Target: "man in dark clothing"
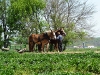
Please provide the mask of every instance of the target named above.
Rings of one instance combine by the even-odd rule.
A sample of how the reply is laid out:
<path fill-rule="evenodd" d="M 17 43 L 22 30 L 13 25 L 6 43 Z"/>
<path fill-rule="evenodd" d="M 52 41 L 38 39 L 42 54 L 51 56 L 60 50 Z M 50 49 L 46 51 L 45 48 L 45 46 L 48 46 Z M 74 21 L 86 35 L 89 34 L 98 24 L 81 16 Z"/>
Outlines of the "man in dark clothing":
<path fill-rule="evenodd" d="M 60 33 L 59 31 L 58 33 L 57 39 L 58 43 L 58 48 L 61 53 L 62 50 L 62 43 L 63 37 Z"/>

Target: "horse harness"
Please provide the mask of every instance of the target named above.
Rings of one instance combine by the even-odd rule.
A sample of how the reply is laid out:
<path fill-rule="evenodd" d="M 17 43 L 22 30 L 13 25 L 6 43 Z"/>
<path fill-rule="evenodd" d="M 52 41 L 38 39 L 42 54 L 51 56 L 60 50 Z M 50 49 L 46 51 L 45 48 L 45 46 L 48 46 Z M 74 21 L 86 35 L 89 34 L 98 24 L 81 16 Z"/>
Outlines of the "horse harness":
<path fill-rule="evenodd" d="M 50 40 L 50 38 L 47 33 L 44 33 L 43 36 L 42 40 L 40 36 L 38 37 L 38 41 L 34 43 L 39 43 L 37 42 L 43 43 L 41 41 L 45 39 Z"/>

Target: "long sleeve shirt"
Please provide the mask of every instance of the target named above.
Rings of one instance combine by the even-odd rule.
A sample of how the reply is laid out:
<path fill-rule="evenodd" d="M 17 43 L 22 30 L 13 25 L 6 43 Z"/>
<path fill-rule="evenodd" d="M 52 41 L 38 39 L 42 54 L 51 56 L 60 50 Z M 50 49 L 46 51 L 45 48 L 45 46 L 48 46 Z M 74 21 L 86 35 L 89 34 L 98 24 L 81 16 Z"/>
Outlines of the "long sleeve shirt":
<path fill-rule="evenodd" d="M 57 41 L 58 40 L 62 41 L 63 39 L 62 35 L 58 35 L 57 37 Z"/>

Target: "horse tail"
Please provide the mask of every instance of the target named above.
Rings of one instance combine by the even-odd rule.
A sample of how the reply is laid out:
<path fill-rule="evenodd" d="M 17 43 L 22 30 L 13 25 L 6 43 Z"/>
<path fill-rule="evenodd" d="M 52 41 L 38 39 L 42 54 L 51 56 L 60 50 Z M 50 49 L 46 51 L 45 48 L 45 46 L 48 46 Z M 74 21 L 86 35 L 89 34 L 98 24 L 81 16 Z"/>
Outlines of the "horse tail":
<path fill-rule="evenodd" d="M 28 42 L 29 44 L 29 51 L 32 52 L 32 46 L 33 42 L 32 39 L 32 35 L 30 35 L 29 38 Z"/>

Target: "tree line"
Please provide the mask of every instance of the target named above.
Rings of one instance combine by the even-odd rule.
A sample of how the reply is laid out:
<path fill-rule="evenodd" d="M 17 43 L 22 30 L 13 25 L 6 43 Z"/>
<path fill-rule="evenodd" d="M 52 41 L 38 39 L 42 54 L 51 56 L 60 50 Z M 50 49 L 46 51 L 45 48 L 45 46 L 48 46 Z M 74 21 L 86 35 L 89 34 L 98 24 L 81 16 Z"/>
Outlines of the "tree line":
<path fill-rule="evenodd" d="M 64 39 L 64 45 L 70 44 L 76 40 L 77 39 L 83 39 L 88 35 L 91 30 L 93 26 L 89 21 L 92 17 L 93 13 L 95 13 L 94 8 L 95 7 L 91 4 L 89 5 L 87 1 L 75 0 L 0 0 L 0 36 L 1 34 L 0 41 L 0 47 L 4 47 L 6 48 L 8 47 L 10 43 L 8 42 L 12 41 L 18 43 L 28 43 L 28 39 L 27 39 L 30 34 L 34 33 L 39 34 L 44 32 L 47 30 L 51 29 L 55 30 L 61 27 L 64 27 L 65 30 L 67 35 L 66 36 Z"/>

